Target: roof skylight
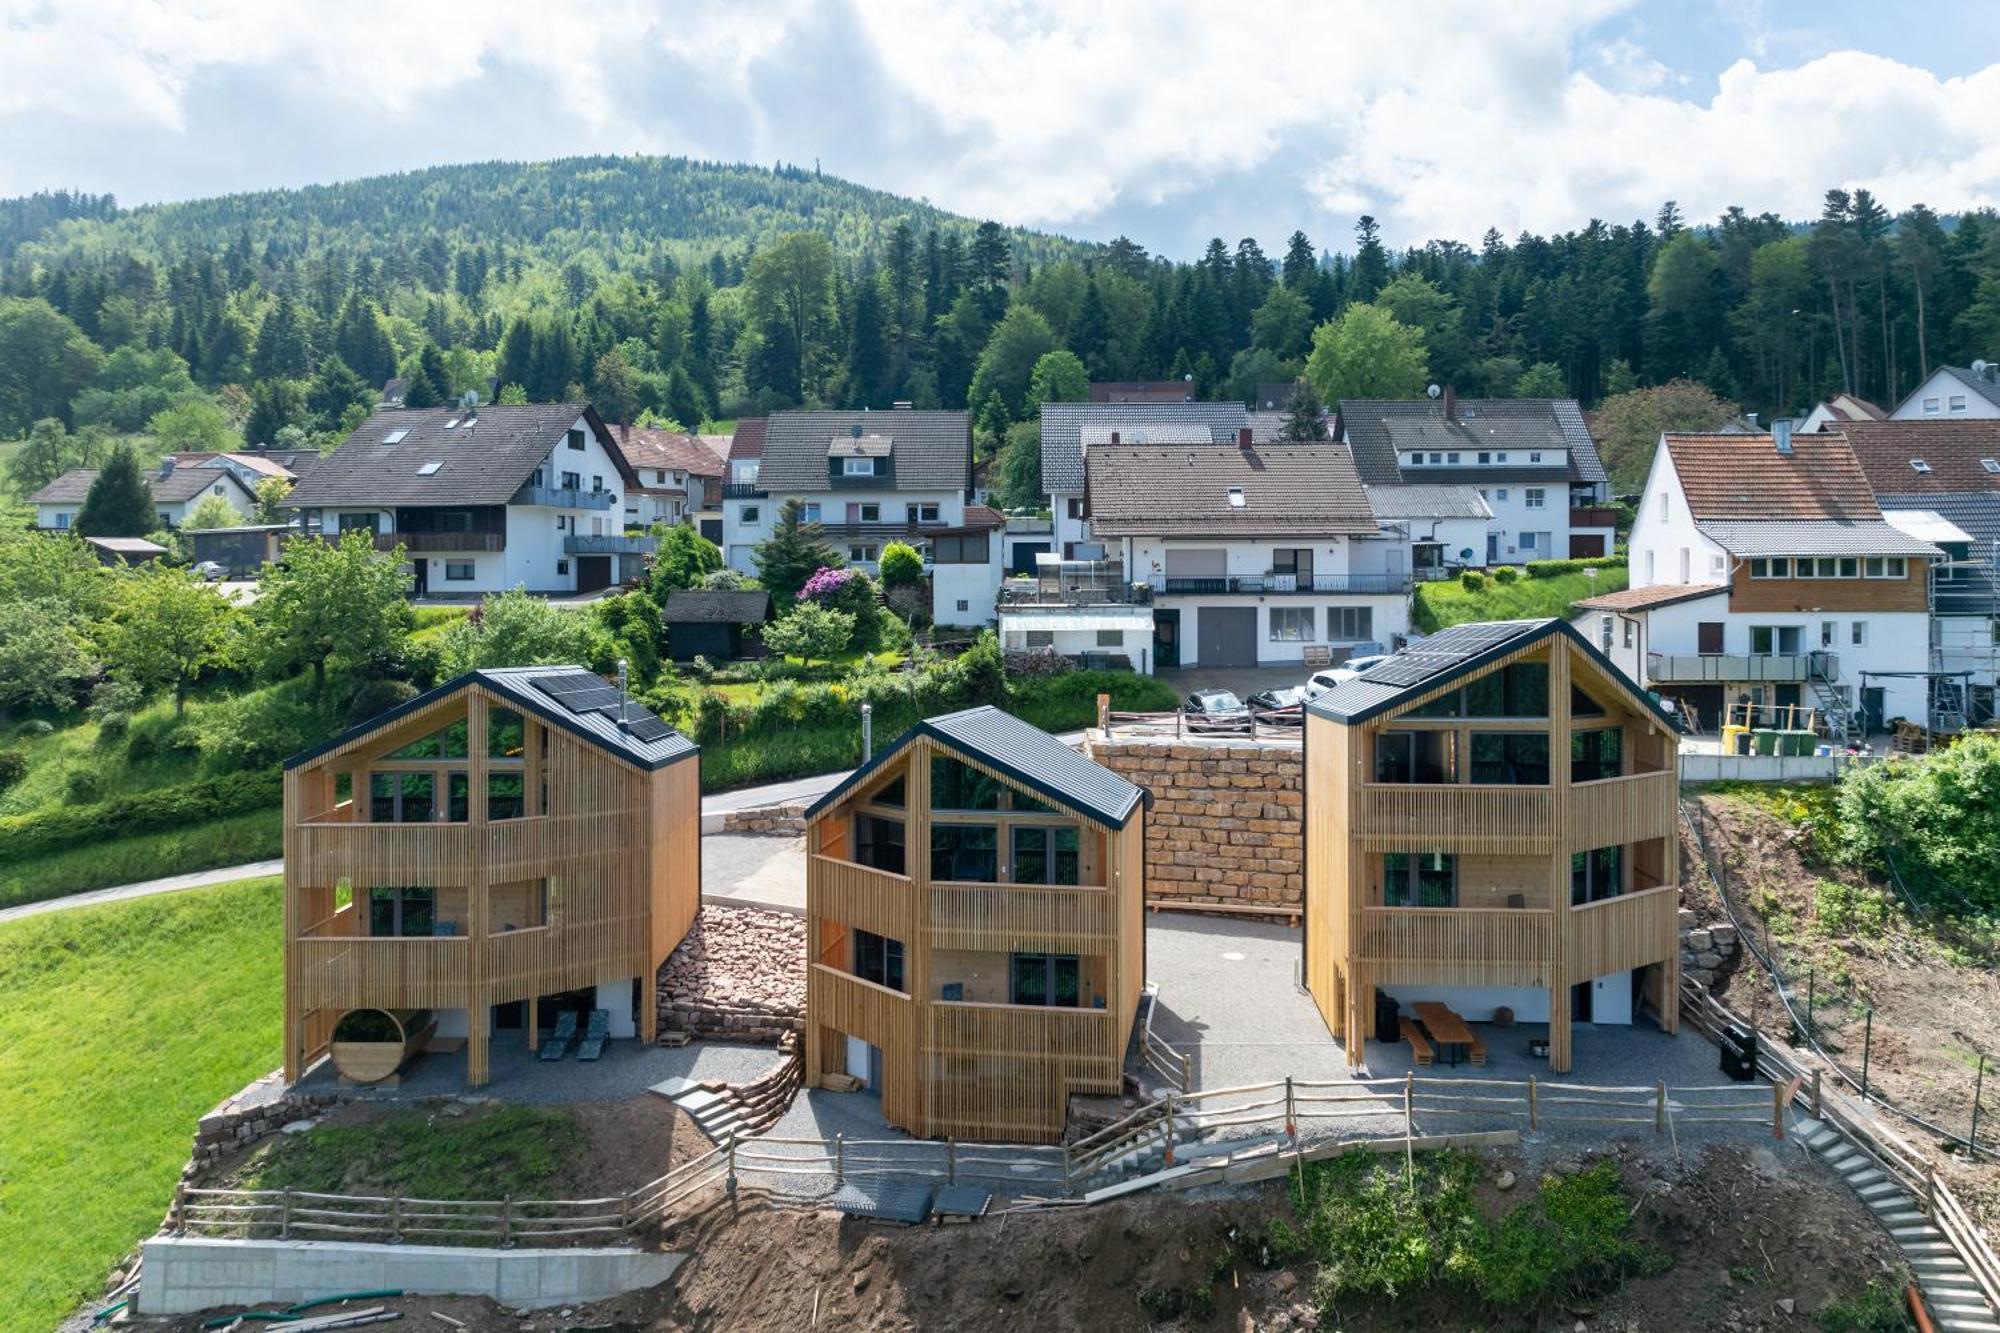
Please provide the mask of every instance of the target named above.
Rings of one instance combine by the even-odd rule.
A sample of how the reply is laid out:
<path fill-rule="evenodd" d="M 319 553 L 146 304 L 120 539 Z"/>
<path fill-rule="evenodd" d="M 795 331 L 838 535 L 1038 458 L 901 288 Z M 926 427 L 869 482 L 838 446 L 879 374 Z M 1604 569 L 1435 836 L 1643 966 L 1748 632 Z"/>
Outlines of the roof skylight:
<path fill-rule="evenodd" d="M 1931 473 L 1932 469 L 1925 459 L 1917 458 L 1910 459 L 1910 465 L 1915 472 L 1922 475 Z"/>
<path fill-rule="evenodd" d="M 1246 505 L 1245 493 L 1241 487 L 1229 487 L 1227 493 L 1228 502 L 1230 506 L 1240 508 Z"/>
<path fill-rule="evenodd" d="M 418 476 L 432 476 L 439 472 L 443 463 L 437 460 L 432 460 L 424 463 L 418 470 Z"/>

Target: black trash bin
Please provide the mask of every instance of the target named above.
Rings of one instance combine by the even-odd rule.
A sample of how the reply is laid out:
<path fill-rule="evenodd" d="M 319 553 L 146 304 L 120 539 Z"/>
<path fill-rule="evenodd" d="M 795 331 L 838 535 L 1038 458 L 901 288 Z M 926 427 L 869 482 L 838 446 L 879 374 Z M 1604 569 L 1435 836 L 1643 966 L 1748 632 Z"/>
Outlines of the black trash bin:
<path fill-rule="evenodd" d="M 1754 1029 L 1732 1024 L 1720 1033 L 1720 1069 L 1725 1076 L 1736 1081 L 1750 1081 L 1757 1077 L 1757 1060 L 1758 1034 Z"/>
<path fill-rule="evenodd" d="M 1375 1038 L 1378 1042 L 1393 1043 L 1400 1041 L 1399 1005 L 1395 998 L 1379 990 L 1375 994 Z"/>

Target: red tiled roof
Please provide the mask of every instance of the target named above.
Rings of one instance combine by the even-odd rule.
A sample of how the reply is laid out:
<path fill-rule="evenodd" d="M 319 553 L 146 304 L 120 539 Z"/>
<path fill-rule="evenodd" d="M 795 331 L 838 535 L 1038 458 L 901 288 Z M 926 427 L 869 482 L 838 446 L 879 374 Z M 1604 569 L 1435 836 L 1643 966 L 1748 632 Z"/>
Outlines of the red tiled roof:
<path fill-rule="evenodd" d="M 1880 520 L 1881 514 L 1867 479 L 1844 433 L 1794 434 L 1789 455 L 1780 453 L 1769 435 L 1711 434 L 1669 434 L 1663 437 L 1683 487 L 1691 516 L 1698 521 L 1747 520 Z"/>
<path fill-rule="evenodd" d="M 611 430 L 634 469 L 664 469 L 685 471 L 698 476 L 720 476 L 724 470 L 722 460 L 709 448 L 692 435 L 629 425 L 612 425 Z"/>
<path fill-rule="evenodd" d="M 2000 472 L 1989 470 L 1983 460 L 2000 461 L 2000 419 L 1943 421 L 1903 420 L 1846 423 L 1842 429 L 1870 485 L 1879 494 L 1937 493 L 1974 493 L 2000 491 Z M 1920 471 L 1911 465 L 1921 459 L 1929 471 Z"/>
<path fill-rule="evenodd" d="M 728 460 L 760 458 L 768 420 L 765 416 L 739 419 L 727 455 Z"/>
<path fill-rule="evenodd" d="M 1658 584 L 1640 588 L 1629 588 L 1580 600 L 1574 604 L 1578 609 L 1624 611 L 1644 610 L 1726 592 L 1726 586 L 1718 584 L 1681 585 L 1671 584 Z"/>

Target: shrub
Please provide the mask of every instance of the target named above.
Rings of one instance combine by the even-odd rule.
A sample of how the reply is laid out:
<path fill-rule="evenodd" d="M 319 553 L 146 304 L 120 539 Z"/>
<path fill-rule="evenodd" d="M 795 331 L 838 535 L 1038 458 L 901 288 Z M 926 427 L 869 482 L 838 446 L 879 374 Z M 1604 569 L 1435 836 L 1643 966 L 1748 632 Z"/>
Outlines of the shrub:
<path fill-rule="evenodd" d="M 26 738 L 40 737 L 50 735 L 54 730 L 53 724 L 44 719 L 30 719 L 20 724 L 16 731 L 17 735 Z"/>
<path fill-rule="evenodd" d="M 139 764 L 150 762 L 158 757 L 160 750 L 159 740 L 157 732 L 151 729 L 141 729 L 132 731 L 126 743 L 126 756 L 128 763 Z"/>
<path fill-rule="evenodd" d="M 0 864 L 9 864 L 28 858 L 109 839 L 182 827 L 209 819 L 277 806 L 282 800 L 281 774 L 273 767 L 196 782 L 138 792 L 100 803 L 54 807 L 22 815 L 0 817 Z"/>
<path fill-rule="evenodd" d="M 101 722 L 105 717 L 116 714 L 130 715 L 140 709 L 144 702 L 144 690 L 129 681 L 108 678 L 99 682 L 91 691 L 91 701 L 86 711 L 89 716 Z"/>
<path fill-rule="evenodd" d="M 829 610 L 845 613 L 854 618 L 849 647 L 857 651 L 873 651 L 880 639 L 881 623 L 875 612 L 879 603 L 875 582 L 862 571 L 821 567 L 798 593 L 798 602 L 813 602 Z"/>
<path fill-rule="evenodd" d="M 0 751 L 0 793 L 20 782 L 26 777 L 29 765 L 25 755 L 15 750 Z"/>
<path fill-rule="evenodd" d="M 1482 571 L 1471 569 L 1462 570 L 1458 580 L 1465 590 L 1476 592 L 1485 588 L 1487 583 L 1487 577 Z"/>
<path fill-rule="evenodd" d="M 914 547 L 902 542 L 891 542 L 881 550 L 878 567 L 883 585 L 890 588 L 919 585 L 923 582 L 923 568 L 922 557 Z"/>
<path fill-rule="evenodd" d="M 72 805 L 90 804 L 101 799 L 103 790 L 103 782 L 100 774 L 93 769 L 72 769 L 65 774 L 65 799 Z"/>
<path fill-rule="evenodd" d="M 365 683 L 357 690 L 347 710 L 346 719 L 350 726 L 368 721 L 416 697 L 419 692 L 409 682 L 398 680 L 373 680 Z"/>
<path fill-rule="evenodd" d="M 1841 859 L 1885 868 L 1892 855 L 1905 880 L 1926 896 L 1947 888 L 1946 899 L 1961 893 L 1983 912 L 2000 908 L 2000 862 L 1993 853 L 2000 836 L 2000 736 L 1972 731 L 1949 747 L 1918 758 L 1846 770 L 1839 784 L 1832 849 Z"/>
<path fill-rule="evenodd" d="M 125 742 L 130 729 L 131 719 L 129 714 L 122 712 L 107 712 L 100 715 L 98 722 L 97 744 L 106 748 Z"/>
<path fill-rule="evenodd" d="M 755 580 L 741 571 L 731 568 L 721 568 L 708 573 L 702 581 L 701 587 L 708 590 L 732 591 L 750 589 L 756 586 Z"/>
<path fill-rule="evenodd" d="M 1590 568 L 1624 568 L 1628 561 L 1622 556 L 1601 557 L 1531 561 L 1524 565 L 1529 578 L 1549 578 L 1578 573 Z"/>
<path fill-rule="evenodd" d="M 1520 576 L 1519 571 L 1511 566 L 1500 566 L 1492 572 L 1492 578 L 1497 584 L 1506 585 L 1514 583 Z"/>
<path fill-rule="evenodd" d="M 906 652 L 912 647 L 914 637 L 910 628 L 896 612 L 887 607 L 878 607 L 875 613 L 879 621 L 877 651 Z"/>

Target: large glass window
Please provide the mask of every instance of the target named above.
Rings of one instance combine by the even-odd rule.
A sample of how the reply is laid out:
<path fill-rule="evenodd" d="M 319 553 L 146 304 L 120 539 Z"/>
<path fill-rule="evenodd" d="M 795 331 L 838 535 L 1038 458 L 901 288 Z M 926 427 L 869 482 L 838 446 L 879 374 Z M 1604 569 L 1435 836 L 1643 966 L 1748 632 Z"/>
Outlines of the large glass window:
<path fill-rule="evenodd" d="M 411 773 L 377 772 L 370 775 L 370 821 L 379 823 L 430 822 L 435 816 L 435 777 L 429 773 Z"/>
<path fill-rule="evenodd" d="M 372 887 L 369 892 L 369 935 L 376 937 L 409 936 L 432 936 L 435 932 L 435 889 L 428 887 Z"/>
<path fill-rule="evenodd" d="M 455 772 L 447 775 L 447 818 L 454 822 L 465 822 L 469 817 L 469 774 L 462 772 Z"/>
<path fill-rule="evenodd" d="M 1476 784 L 1505 785 L 1546 785 L 1549 781 L 1549 737 L 1544 734 L 1510 733 L 1473 733 L 1470 739 L 1470 781 Z"/>
<path fill-rule="evenodd" d="M 522 715 L 514 710 L 496 708 L 489 711 L 488 722 L 488 757 L 493 758 L 521 758 L 524 750 L 524 724 Z"/>
<path fill-rule="evenodd" d="M 1027 884 L 1075 885 L 1080 884 L 1079 831 L 1074 827 L 1018 826 L 1013 829 L 1013 882 Z"/>
<path fill-rule="evenodd" d="M 1581 905 L 1620 895 L 1623 891 L 1623 848 L 1615 845 L 1572 854 L 1571 861 L 1571 883 L 1572 905 Z"/>
<path fill-rule="evenodd" d="M 935 810 L 996 810 L 1000 808 L 1002 785 L 992 777 L 958 760 L 937 754 L 931 762 L 931 808 Z"/>
<path fill-rule="evenodd" d="M 1392 731 L 1378 734 L 1376 744 L 1376 781 L 1383 783 L 1450 783 L 1455 781 L 1456 766 L 1454 748 L 1455 734 L 1447 731 Z"/>
<path fill-rule="evenodd" d="M 1270 613 L 1269 637 L 1272 642 L 1309 642 L 1314 640 L 1314 612 L 1312 608 L 1273 607 Z"/>
<path fill-rule="evenodd" d="M 413 741 L 385 757 L 391 760 L 406 760 L 436 758 L 465 758 L 468 754 L 468 724 L 463 718 L 439 730 Z"/>
<path fill-rule="evenodd" d="M 1013 954 L 1010 961 L 1010 1002 L 1014 1004 L 1065 1007 L 1078 1007 L 1080 1000 L 1080 960 L 1074 956 L 1039 954 Z"/>
<path fill-rule="evenodd" d="M 905 826 L 901 820 L 885 818 L 865 813 L 856 813 L 854 821 L 856 862 L 892 874 L 906 874 Z"/>
<path fill-rule="evenodd" d="M 1466 684 L 1412 711 L 1412 717 L 1546 717 L 1548 709 L 1548 666 L 1541 662 L 1522 662 L 1487 672 Z"/>
<path fill-rule="evenodd" d="M 1571 737 L 1571 781 L 1575 783 L 1588 782 L 1620 776 L 1622 772 L 1622 731 L 1615 727 L 1575 731 Z"/>
<path fill-rule="evenodd" d="M 1386 853 L 1384 857 L 1384 904 L 1393 907 L 1454 907 L 1456 902 L 1456 855 L 1443 853 Z"/>
<path fill-rule="evenodd" d="M 855 929 L 854 934 L 855 961 L 854 975 L 896 991 L 905 991 L 904 947 L 901 941 L 884 937 L 865 930 Z"/>
<path fill-rule="evenodd" d="M 487 816 L 489 821 L 521 818 L 525 813 L 524 790 L 524 776 L 519 773 L 496 773 L 488 773 Z"/>
<path fill-rule="evenodd" d="M 993 825 L 933 824 L 931 828 L 931 878 L 935 880 L 976 882 L 998 882 L 997 830 Z"/>

